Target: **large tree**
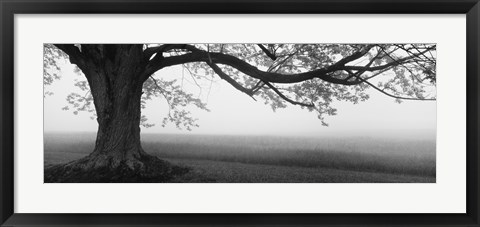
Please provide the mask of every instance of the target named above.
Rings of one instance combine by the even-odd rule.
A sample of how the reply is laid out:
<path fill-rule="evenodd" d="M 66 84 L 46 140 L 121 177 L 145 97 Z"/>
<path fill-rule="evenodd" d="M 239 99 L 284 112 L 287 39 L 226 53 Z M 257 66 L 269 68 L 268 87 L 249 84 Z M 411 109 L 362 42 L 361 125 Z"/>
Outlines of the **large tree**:
<path fill-rule="evenodd" d="M 166 181 L 175 174 L 183 170 L 146 153 L 142 148 L 140 140 L 140 126 L 151 126 L 141 112 L 146 100 L 159 96 L 167 100 L 170 110 L 163 123 L 173 122 L 177 127 L 189 128 L 196 125 L 196 121 L 190 114 L 188 107 L 192 105 L 207 110 L 206 104 L 200 99 L 182 89 L 175 80 L 169 81 L 154 74 L 167 67 L 182 65 L 194 79 L 211 79 L 210 75 L 215 75 L 229 83 L 232 87 L 256 100 L 261 99 L 275 109 L 294 104 L 315 112 L 325 126 L 324 116 L 336 114 L 336 110 L 332 105 L 332 100 L 343 100 L 355 103 L 368 99 L 367 88 L 374 89 L 396 100 L 435 100 L 436 66 L 436 46 L 432 44 L 156 44 L 45 44 L 44 49 L 44 82 L 47 86 L 60 77 L 57 59 L 64 57 L 77 66 L 77 72 L 86 78 L 74 84 L 85 91 L 85 95 L 72 93 L 67 99 L 74 111 L 89 111 L 95 114 L 98 124 L 97 136 L 93 152 L 85 158 L 68 163 L 47 168 L 45 174 L 45 182 L 91 181 L 100 182 L 117 181 L 121 182 L 136 181 L 148 181 L 153 182 Z"/>

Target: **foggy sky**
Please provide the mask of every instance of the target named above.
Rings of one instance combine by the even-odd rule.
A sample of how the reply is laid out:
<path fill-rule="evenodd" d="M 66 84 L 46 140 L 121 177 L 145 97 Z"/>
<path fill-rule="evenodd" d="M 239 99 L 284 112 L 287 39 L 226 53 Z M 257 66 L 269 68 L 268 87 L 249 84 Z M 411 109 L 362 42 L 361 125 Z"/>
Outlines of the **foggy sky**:
<path fill-rule="evenodd" d="M 148 101 L 147 108 L 141 111 L 155 126 L 148 128 L 142 128 L 142 133 L 179 133 L 208 134 L 245 134 L 278 135 L 313 136 L 340 136 L 344 135 L 355 136 L 386 136 L 409 135 L 415 137 L 434 137 L 436 128 L 436 101 L 414 101 L 406 100 L 400 104 L 394 102 L 393 98 L 384 95 L 372 89 L 369 89 L 370 99 L 355 105 L 354 103 L 334 101 L 332 105 L 338 109 L 336 116 L 327 116 L 325 119 L 329 126 L 323 126 L 315 113 L 289 104 L 287 108 L 274 111 L 261 100 L 256 101 L 235 89 L 229 84 L 216 77 L 213 83 L 204 80 L 202 91 L 197 87 L 190 76 L 180 67 L 172 67 L 158 72 L 155 77 L 175 78 L 183 82 L 184 89 L 202 97 L 204 101 L 208 99 L 207 107 L 212 111 L 208 112 L 191 107 L 194 118 L 198 118 L 199 128 L 195 128 L 191 131 L 177 129 L 173 124 L 161 128 L 161 121 L 168 112 L 168 107 L 164 99 L 158 98 Z M 75 79 L 83 79 L 73 72 L 73 66 L 68 63 L 62 65 L 61 79 L 46 87 L 46 89 L 55 93 L 51 96 L 47 96 L 44 100 L 44 132 L 96 132 L 98 126 L 96 120 L 90 120 L 91 113 L 81 112 L 76 116 L 70 111 L 61 110 L 63 106 L 67 106 L 66 96 L 73 91 L 81 91 L 73 85 Z"/>

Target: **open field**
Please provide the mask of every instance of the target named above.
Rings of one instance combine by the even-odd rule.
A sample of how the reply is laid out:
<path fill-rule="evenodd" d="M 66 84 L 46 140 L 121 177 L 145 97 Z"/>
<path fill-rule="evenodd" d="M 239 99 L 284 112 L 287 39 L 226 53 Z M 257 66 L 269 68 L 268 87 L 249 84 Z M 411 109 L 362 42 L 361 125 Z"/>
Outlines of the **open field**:
<path fill-rule="evenodd" d="M 394 139 L 362 137 L 323 138 L 252 136 L 184 135 L 162 134 L 142 134 L 143 150 L 178 165 L 190 167 L 191 171 L 185 175 L 175 179 L 174 182 L 255 182 L 259 183 L 268 182 L 367 182 L 435 182 L 436 171 L 435 152 L 435 140 L 417 139 Z M 45 133 L 44 165 L 48 165 L 68 162 L 85 156 L 93 150 L 95 133 L 77 133 L 73 134 Z"/>

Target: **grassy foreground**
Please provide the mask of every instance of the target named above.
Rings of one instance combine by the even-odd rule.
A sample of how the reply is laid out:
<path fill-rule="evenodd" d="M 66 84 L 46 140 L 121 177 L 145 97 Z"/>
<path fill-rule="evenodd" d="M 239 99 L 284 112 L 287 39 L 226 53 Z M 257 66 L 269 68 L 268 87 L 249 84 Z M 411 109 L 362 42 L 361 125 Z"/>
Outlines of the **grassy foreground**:
<path fill-rule="evenodd" d="M 144 151 L 181 166 L 189 167 L 191 171 L 185 175 L 175 178 L 173 182 L 268 183 L 301 182 L 305 183 L 322 182 L 334 183 L 339 182 L 347 183 L 362 182 L 366 183 L 379 182 L 435 182 L 435 141 L 423 139 L 388 139 L 361 137 L 335 138 L 326 138 L 235 136 L 150 134 L 143 134 L 142 139 Z M 45 133 L 44 166 L 63 163 L 84 157 L 93 150 L 95 133 L 77 133 L 73 134 Z"/>

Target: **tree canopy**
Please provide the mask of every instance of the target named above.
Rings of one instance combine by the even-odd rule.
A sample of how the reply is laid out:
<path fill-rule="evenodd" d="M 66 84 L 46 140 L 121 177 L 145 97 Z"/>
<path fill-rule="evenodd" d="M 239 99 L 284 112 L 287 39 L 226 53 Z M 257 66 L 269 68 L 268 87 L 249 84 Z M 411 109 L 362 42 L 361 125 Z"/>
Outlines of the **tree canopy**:
<path fill-rule="evenodd" d="M 179 128 L 189 129 L 197 125 L 196 118 L 188 111 L 191 106 L 208 111 L 207 103 L 197 96 L 182 89 L 179 79 L 167 80 L 154 74 L 161 69 L 181 64 L 198 86 L 202 86 L 196 81 L 204 80 L 211 81 L 215 75 L 227 82 L 234 88 L 255 100 L 262 101 L 274 110 L 292 105 L 296 105 L 316 113 L 323 124 L 327 125 L 323 117 L 336 114 L 337 109 L 331 104 L 335 100 L 357 103 L 370 99 L 366 89 L 373 89 L 399 102 L 403 100 L 436 100 L 436 44 L 430 44 L 143 44 L 143 59 L 139 59 L 139 68 L 138 79 L 143 82 L 142 109 L 147 101 L 159 96 L 168 102 L 169 113 L 163 120 L 163 125 L 171 122 Z M 67 98 L 68 105 L 63 110 L 72 110 L 75 115 L 80 111 L 86 111 L 95 114 L 92 95 L 90 91 L 89 80 L 82 72 L 90 64 L 97 64 L 101 61 L 95 58 L 97 52 L 106 51 L 96 45 L 78 44 L 44 44 L 44 84 L 48 85 L 61 78 L 59 63 L 59 59 L 68 59 L 79 68 L 75 71 L 83 77 L 74 84 L 81 89 L 82 93 L 72 92 Z M 142 114 L 141 125 L 145 127 L 151 127 L 146 118 Z M 44 95 L 52 95 L 47 89 Z M 110 61 L 119 61 L 119 59 L 110 59 Z"/>

